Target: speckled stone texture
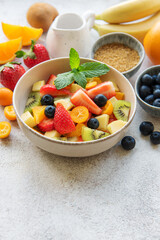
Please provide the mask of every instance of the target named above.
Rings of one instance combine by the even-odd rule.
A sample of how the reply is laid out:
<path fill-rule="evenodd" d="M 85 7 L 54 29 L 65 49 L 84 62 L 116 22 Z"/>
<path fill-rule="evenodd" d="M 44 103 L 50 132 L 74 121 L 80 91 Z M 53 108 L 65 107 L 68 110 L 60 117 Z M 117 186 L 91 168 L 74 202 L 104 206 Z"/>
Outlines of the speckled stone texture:
<path fill-rule="evenodd" d="M 128 135 L 135 137 L 137 143 L 135 149 L 129 152 L 122 150 L 120 143 L 108 151 L 94 157 L 74 159 L 60 157 L 48 153 L 33 146 L 23 134 L 19 128 L 16 122 L 12 123 L 12 129 L 10 137 L 4 140 L 0 140 L 0 240 L 110 240 L 160 240 L 160 146 L 154 146 L 150 144 L 149 137 L 141 137 L 139 131 L 139 124 L 146 119 L 153 122 L 156 130 L 160 130 L 159 120 L 151 117 L 141 109 L 138 104 L 136 115 L 133 122 L 129 128 Z M 27 24 L 25 15 L 28 8 L 35 0 L 22 1 L 0 0 L 0 20 L 8 23 L 17 24 Z M 100 1 L 92 0 L 72 0 L 66 2 L 62 0 L 47 1 L 43 0 L 43 2 L 48 2 L 53 4 L 61 12 L 73 11 L 82 13 L 86 10 L 91 9 L 98 13 L 112 5 L 118 3 L 118 0 L 111 1 L 99 0 Z M 130 79 L 133 86 L 140 72 L 152 63 L 146 58 L 141 68 L 137 74 Z M 2 107 L 0 107 L 0 121 L 5 120 Z M 91 32 L 93 43 L 98 36 L 94 30 Z M 0 38 L 4 37 L 0 28 Z"/>

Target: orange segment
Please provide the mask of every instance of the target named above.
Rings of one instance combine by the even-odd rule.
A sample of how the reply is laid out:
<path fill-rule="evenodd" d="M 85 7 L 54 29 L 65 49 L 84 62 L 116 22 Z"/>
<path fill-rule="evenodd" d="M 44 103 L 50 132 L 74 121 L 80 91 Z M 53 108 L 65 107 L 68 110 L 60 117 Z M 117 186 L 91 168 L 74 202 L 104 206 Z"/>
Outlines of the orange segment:
<path fill-rule="evenodd" d="M 9 122 L 3 121 L 4 122 L 0 122 L 0 137 L 1 139 L 6 138 L 9 136 L 11 130 L 11 126 Z"/>
<path fill-rule="evenodd" d="M 0 64 L 4 64 L 11 61 L 15 58 L 15 53 L 21 49 L 22 45 L 22 39 L 21 37 L 13 40 L 12 40 L 2 43 L 0 43 Z"/>
<path fill-rule="evenodd" d="M 75 123 L 83 123 L 87 120 L 89 116 L 89 112 L 87 108 L 83 106 L 77 106 L 79 107 L 75 107 L 71 112 L 70 115 L 72 119 Z"/>
<path fill-rule="evenodd" d="M 105 106 L 103 107 L 102 114 L 106 114 L 111 115 L 113 112 L 113 106 L 111 102 L 111 101 L 108 100 Z"/>
<path fill-rule="evenodd" d="M 19 38 L 17 37 L 22 37 L 22 45 L 25 46 L 31 45 L 31 40 L 35 40 L 35 41 L 39 39 L 43 32 L 43 29 L 41 28 L 35 28 L 24 26 L 8 24 L 2 22 L 2 27 L 3 31 L 7 38 L 11 40 L 12 39 Z"/>
<path fill-rule="evenodd" d="M 90 82 L 86 84 L 86 89 L 88 90 L 96 86 L 97 84 L 97 82 L 95 81 L 91 82 Z"/>
<path fill-rule="evenodd" d="M 85 126 L 83 123 L 78 123 L 76 126 L 76 127 L 75 131 L 72 132 L 67 134 L 67 137 L 80 137 L 82 133 L 82 127 Z"/>
<path fill-rule="evenodd" d="M 4 109 L 4 114 L 7 119 L 13 121 L 11 120 L 16 120 L 16 116 L 13 106 L 12 105 L 10 106 L 6 106 Z"/>
<path fill-rule="evenodd" d="M 122 92 L 116 92 L 115 98 L 116 96 L 117 100 L 123 100 L 124 98 L 124 93 Z"/>

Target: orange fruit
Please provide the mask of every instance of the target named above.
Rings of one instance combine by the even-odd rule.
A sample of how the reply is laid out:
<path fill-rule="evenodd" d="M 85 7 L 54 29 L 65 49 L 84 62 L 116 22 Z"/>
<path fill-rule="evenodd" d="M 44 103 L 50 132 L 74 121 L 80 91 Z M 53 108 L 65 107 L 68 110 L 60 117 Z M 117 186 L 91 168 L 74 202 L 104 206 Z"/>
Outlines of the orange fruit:
<path fill-rule="evenodd" d="M 7 88 L 0 88 L 0 105 L 5 106 L 11 105 L 12 103 L 13 92 L 9 89 Z"/>
<path fill-rule="evenodd" d="M 76 129 L 73 131 L 67 134 L 67 137 L 80 137 L 82 133 L 82 127 L 85 126 L 83 123 L 79 123 L 76 125 Z"/>
<path fill-rule="evenodd" d="M 113 112 L 113 106 L 111 102 L 111 101 L 108 100 L 105 106 L 103 107 L 102 114 L 106 114 L 111 115 Z"/>
<path fill-rule="evenodd" d="M 4 114 L 7 119 L 13 121 L 11 120 L 16 120 L 16 116 L 13 106 L 12 105 L 10 106 L 6 106 L 4 109 Z"/>
<path fill-rule="evenodd" d="M 15 58 L 15 53 L 21 49 L 22 45 L 22 39 L 21 37 L 13 40 L 12 40 L 2 43 L 0 43 L 0 64 L 4 64 L 11 61 Z"/>
<path fill-rule="evenodd" d="M 87 120 L 89 116 L 89 112 L 87 108 L 83 106 L 77 106 L 79 107 L 75 107 L 71 112 L 70 115 L 72 119 L 75 123 L 83 123 Z"/>
<path fill-rule="evenodd" d="M 90 82 L 86 84 L 86 89 L 88 90 L 96 86 L 97 86 L 97 82 L 95 81 L 91 82 Z"/>
<path fill-rule="evenodd" d="M 7 38 L 11 40 L 12 39 L 19 38 L 17 37 L 22 37 L 22 45 L 25 46 L 31 45 L 31 40 L 35 40 L 35 41 L 39 39 L 43 32 L 43 29 L 41 28 L 35 28 L 24 26 L 8 24 L 2 22 L 2 27 L 3 31 Z"/>
<path fill-rule="evenodd" d="M 123 100 L 124 98 L 124 93 L 122 92 L 116 92 L 116 95 L 115 96 L 117 100 Z"/>
<path fill-rule="evenodd" d="M 9 136 L 11 130 L 11 126 L 9 122 L 3 121 L 4 122 L 0 122 L 0 137 L 1 139 L 6 138 Z"/>

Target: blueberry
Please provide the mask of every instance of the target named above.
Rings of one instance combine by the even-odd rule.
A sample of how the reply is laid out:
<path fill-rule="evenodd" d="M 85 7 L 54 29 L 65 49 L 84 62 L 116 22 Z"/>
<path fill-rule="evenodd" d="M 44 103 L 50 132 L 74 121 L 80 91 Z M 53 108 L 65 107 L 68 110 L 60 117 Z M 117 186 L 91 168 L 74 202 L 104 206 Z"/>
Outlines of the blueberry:
<path fill-rule="evenodd" d="M 152 93 L 151 90 L 151 88 L 145 85 L 143 85 L 140 87 L 139 94 L 140 92 L 140 97 L 143 99 Z"/>
<path fill-rule="evenodd" d="M 156 79 L 156 83 L 160 85 L 160 74 L 159 72 Z"/>
<path fill-rule="evenodd" d="M 99 94 L 95 96 L 94 99 L 93 99 L 97 106 L 98 105 L 100 107 L 106 106 L 105 105 L 107 101 L 106 95 L 105 97 L 103 94 Z"/>
<path fill-rule="evenodd" d="M 152 85 L 154 81 L 152 77 L 148 74 L 145 74 L 143 75 L 141 80 L 142 84 L 149 86 L 153 86 Z"/>
<path fill-rule="evenodd" d="M 157 77 L 157 75 L 153 75 L 152 78 L 154 82 L 155 83 L 156 83 Z"/>
<path fill-rule="evenodd" d="M 153 106 L 158 107 L 160 107 L 160 98 L 158 98 L 154 100 L 153 105 Z"/>
<path fill-rule="evenodd" d="M 139 129 L 142 135 L 146 136 L 151 134 L 154 130 L 154 124 L 153 126 L 152 122 L 146 121 L 144 121 L 140 124 Z"/>
<path fill-rule="evenodd" d="M 50 105 L 46 107 L 45 110 L 45 116 L 49 118 L 53 118 L 55 113 L 55 107 L 51 105 Z"/>
<path fill-rule="evenodd" d="M 149 104 L 152 105 L 155 98 L 153 94 L 148 95 L 147 97 L 145 97 L 144 101 Z"/>
<path fill-rule="evenodd" d="M 160 89 L 155 89 L 157 90 L 154 90 L 153 94 L 154 96 L 154 98 L 160 98 Z"/>
<path fill-rule="evenodd" d="M 160 132 L 156 131 L 155 131 L 150 135 L 150 139 L 152 143 L 156 145 L 159 144 L 160 144 Z"/>
<path fill-rule="evenodd" d="M 41 99 L 41 104 L 44 105 L 53 105 L 54 101 L 54 99 L 51 95 L 48 94 L 44 95 Z"/>
<path fill-rule="evenodd" d="M 160 85 L 156 84 L 155 86 L 154 84 L 152 88 L 154 92 L 156 89 L 160 89 Z"/>
<path fill-rule="evenodd" d="M 122 139 L 121 143 L 122 147 L 126 150 L 130 150 L 134 148 L 136 143 L 135 139 L 131 136 L 126 136 Z"/>
<path fill-rule="evenodd" d="M 89 128 L 96 129 L 99 127 L 99 121 L 95 118 L 90 118 L 87 123 L 87 125 Z"/>

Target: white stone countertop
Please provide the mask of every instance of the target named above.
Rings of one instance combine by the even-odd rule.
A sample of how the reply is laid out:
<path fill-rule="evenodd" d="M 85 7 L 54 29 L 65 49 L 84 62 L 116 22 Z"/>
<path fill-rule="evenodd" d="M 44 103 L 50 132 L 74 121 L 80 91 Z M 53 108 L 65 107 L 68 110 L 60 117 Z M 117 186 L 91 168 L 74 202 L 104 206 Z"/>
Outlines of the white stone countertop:
<path fill-rule="evenodd" d="M 0 141 L 0 240 L 110 240 L 160 240 L 160 146 L 154 146 L 150 144 L 149 137 L 143 137 L 140 135 L 139 128 L 140 123 L 145 120 L 152 121 L 156 130 L 160 130 L 160 124 L 158 119 L 150 117 L 137 103 L 137 111 L 134 119 L 128 131 L 128 135 L 132 135 L 136 140 L 136 146 L 133 150 L 128 152 L 123 150 L 119 144 L 104 153 L 92 157 L 75 159 L 56 156 L 46 152 L 32 145 L 19 128 L 16 122 L 12 122 L 12 130 L 9 138 Z M 96 13 L 100 13 L 103 9 L 122 1 L 120 0 L 72 0 L 68 1 L 60 0 L 42 0 L 54 5 L 60 13 L 69 12 L 76 12 L 81 14 L 90 9 L 94 10 Z M 38 1 L 34 0 L 23 1 L 17 0 L 0 0 L 0 20 L 8 23 L 26 25 L 26 12 L 30 5 Z M 135 76 L 130 79 L 133 86 L 137 77 L 143 69 L 151 65 L 150 61 L 146 58 L 141 68 Z M 0 106 L 0 121 L 6 120 L 3 114 L 3 108 Z M 98 36 L 96 32 L 93 30 L 91 31 L 93 43 Z M 4 37 L 0 26 L 0 39 L 2 40 Z"/>

